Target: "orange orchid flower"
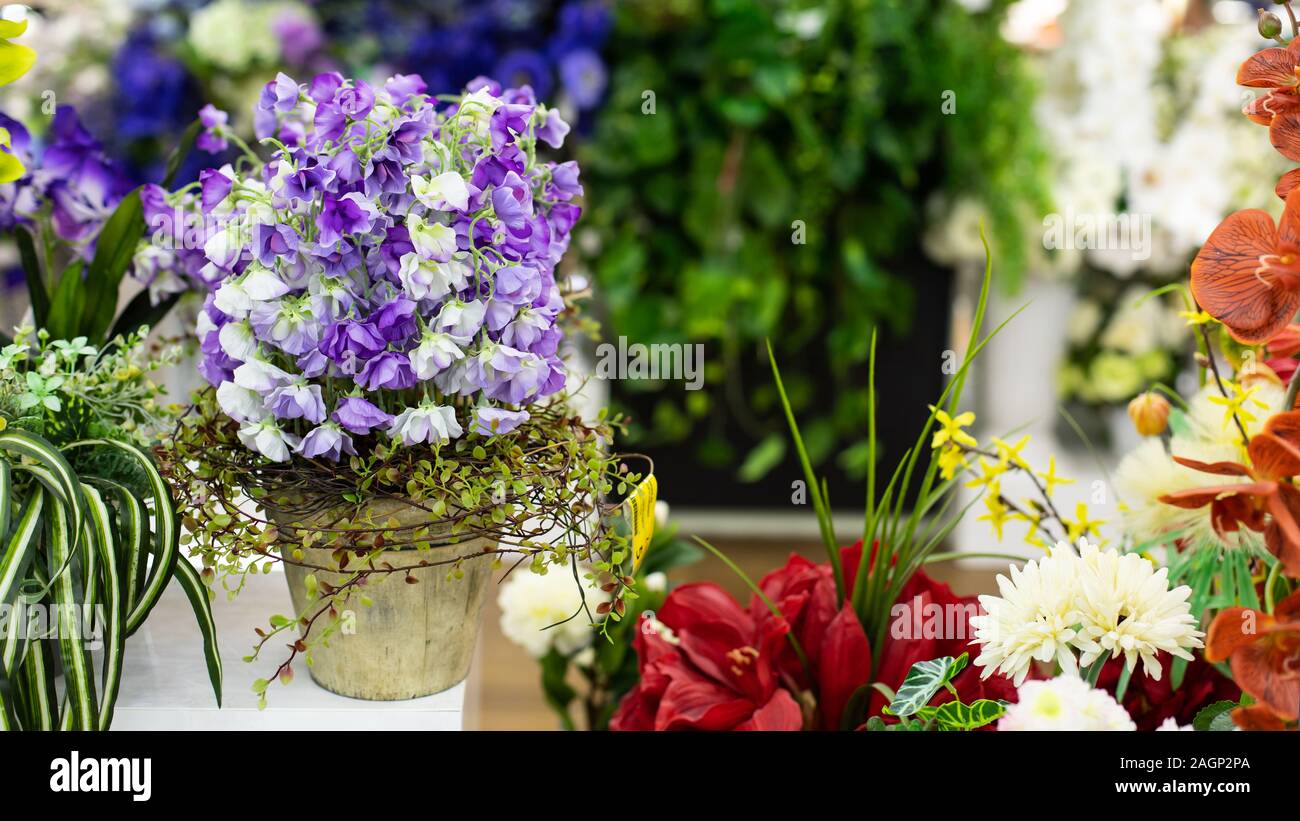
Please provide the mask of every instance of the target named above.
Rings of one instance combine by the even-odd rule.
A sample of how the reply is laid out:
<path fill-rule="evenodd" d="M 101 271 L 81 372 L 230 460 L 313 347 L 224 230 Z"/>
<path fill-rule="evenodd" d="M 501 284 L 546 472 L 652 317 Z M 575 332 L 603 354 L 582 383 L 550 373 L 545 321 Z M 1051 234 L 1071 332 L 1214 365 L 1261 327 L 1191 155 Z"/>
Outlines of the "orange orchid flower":
<path fill-rule="evenodd" d="M 1250 439 L 1248 450 L 1251 466 L 1230 462 L 1207 463 L 1175 456 L 1175 461 L 1189 468 L 1214 475 L 1246 477 L 1253 481 L 1190 489 L 1160 496 L 1161 502 L 1187 509 L 1195 509 L 1209 505 L 1212 525 L 1221 536 L 1236 532 L 1242 527 L 1263 534 L 1270 551 L 1277 556 L 1288 576 L 1300 577 L 1300 490 L 1290 479 L 1300 474 L 1300 410 L 1274 414 L 1266 423 L 1263 430 Z"/>
<path fill-rule="evenodd" d="M 1228 661 L 1236 684 L 1256 700 L 1255 704 L 1233 710 L 1233 721 L 1243 729 L 1285 729 L 1288 723 L 1298 721 L 1300 708 L 1300 590 L 1278 603 L 1272 614 L 1241 607 L 1230 607 L 1219 612 L 1209 627 L 1206 641 L 1205 658 L 1212 663 Z"/>
<path fill-rule="evenodd" d="M 1249 209 L 1236 212 L 1225 219 L 1211 234 L 1192 263 L 1190 284 L 1193 296 L 1202 308 L 1226 327 L 1236 339 L 1247 344 L 1263 344 L 1288 325 L 1300 306 L 1300 193 L 1288 196 L 1280 222 L 1275 226 L 1272 217 L 1263 210 Z"/>
<path fill-rule="evenodd" d="M 1300 324 L 1290 323 L 1268 340 L 1266 344 L 1267 354 L 1270 358 L 1283 357 L 1291 357 L 1300 352 Z"/>
<path fill-rule="evenodd" d="M 1247 103 L 1242 112 L 1252 121 L 1269 127 L 1271 144 L 1284 156 L 1294 161 L 1300 161 L 1300 49 L 1300 39 L 1296 39 L 1285 48 L 1277 47 L 1265 49 L 1251 56 L 1242 63 L 1238 70 L 1237 83 L 1248 87 L 1269 89 L 1265 94 Z"/>

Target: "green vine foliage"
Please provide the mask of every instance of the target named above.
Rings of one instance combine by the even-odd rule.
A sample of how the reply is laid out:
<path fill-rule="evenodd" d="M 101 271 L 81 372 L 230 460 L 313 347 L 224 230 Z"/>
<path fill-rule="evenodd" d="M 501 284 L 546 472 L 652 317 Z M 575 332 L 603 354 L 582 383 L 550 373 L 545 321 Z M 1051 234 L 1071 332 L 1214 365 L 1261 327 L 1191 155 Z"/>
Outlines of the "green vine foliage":
<path fill-rule="evenodd" d="M 413 569 L 442 567 L 449 577 L 460 577 L 466 560 L 491 559 L 494 569 L 572 573 L 596 580 L 612 600 L 574 613 L 606 634 L 618 626 L 639 594 L 626 570 L 630 551 L 627 531 L 619 526 L 618 500 L 632 491 L 645 475 L 630 468 L 631 458 L 611 454 L 607 448 L 622 421 L 603 416 L 590 424 L 571 414 L 563 399 L 532 409 L 530 419 L 508 434 L 488 436 L 472 432 L 446 445 L 406 447 L 378 435 L 357 439 L 358 452 L 345 467 L 295 456 L 287 463 L 274 463 L 250 451 L 238 438 L 238 425 L 222 413 L 210 388 L 198 393 L 163 450 L 162 465 L 183 503 L 183 546 L 203 563 L 202 577 L 209 587 L 233 600 L 251 574 L 269 572 L 277 561 L 309 568 L 306 608 L 291 616 L 273 615 L 246 661 L 256 660 L 265 647 L 290 646 L 274 677 L 288 684 L 299 655 L 310 667 L 313 652 L 342 627 L 346 601 L 368 606 L 374 584 L 420 583 Z M 451 558 L 439 547 L 486 538 L 482 552 Z M 397 551 L 417 551 L 419 563 L 395 568 L 389 559 Z M 342 574 L 344 581 L 329 584 L 315 576 L 322 573 Z M 270 678 L 253 683 L 264 702 Z"/>
<path fill-rule="evenodd" d="M 807 434 L 814 464 L 844 451 L 866 409 L 861 378 L 873 327 L 906 332 L 918 294 L 911 287 L 931 193 L 974 197 L 986 206 L 1005 281 L 1014 281 L 1023 263 L 1025 212 L 1041 213 L 1043 155 L 1028 111 L 1034 97 L 1021 55 L 997 34 L 1007 0 L 994 0 L 989 10 L 972 15 L 950 0 L 832 0 L 815 4 L 786 0 L 630 0 L 621 4 L 609 52 L 617 56 L 607 103 L 592 137 L 578 154 L 593 207 L 586 217 L 591 232 L 578 243 L 600 289 L 605 337 L 644 343 L 706 343 L 705 391 L 683 391 L 648 382 L 625 387 L 663 392 L 641 434 L 651 443 L 697 441 L 701 461 L 710 464 L 738 464 L 743 454 L 728 453 L 713 434 L 728 424 L 743 423 L 753 439 L 767 436 L 744 473 L 754 479 L 780 461 L 780 408 L 771 389 L 736 390 L 726 382 L 742 359 L 762 363 L 762 339 L 777 339 L 782 360 L 826 363 L 837 384 L 817 385 L 809 374 L 791 374 L 789 388 L 797 412 L 810 415 Z M 860 459 L 841 460 L 854 473 L 864 468 Z"/>

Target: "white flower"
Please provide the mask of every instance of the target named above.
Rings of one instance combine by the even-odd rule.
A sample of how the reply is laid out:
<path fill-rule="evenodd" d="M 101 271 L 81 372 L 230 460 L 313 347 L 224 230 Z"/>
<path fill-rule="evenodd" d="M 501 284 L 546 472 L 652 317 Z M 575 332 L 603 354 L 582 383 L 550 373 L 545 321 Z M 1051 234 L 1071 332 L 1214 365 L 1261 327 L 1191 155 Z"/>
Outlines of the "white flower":
<path fill-rule="evenodd" d="M 1160 726 L 1155 729 L 1158 731 L 1194 731 L 1193 726 L 1179 726 L 1176 719 L 1171 716 L 1164 720 Z"/>
<path fill-rule="evenodd" d="M 219 405 L 228 416 L 241 423 L 260 422 L 270 415 L 265 406 L 262 394 L 229 381 L 225 381 L 217 388 L 216 397 Z"/>
<path fill-rule="evenodd" d="M 419 215 L 411 214 L 406 217 L 405 223 L 413 246 L 419 255 L 425 258 L 446 262 L 450 260 L 457 248 L 456 233 L 450 226 L 438 222 L 426 223 Z"/>
<path fill-rule="evenodd" d="M 290 287 L 272 272 L 268 269 L 259 265 L 251 265 L 244 274 L 236 278 L 227 279 L 215 293 L 214 302 L 217 308 L 232 318 L 239 319 L 247 317 L 255 303 L 275 300 L 289 293 Z"/>
<path fill-rule="evenodd" d="M 465 182 L 461 175 L 454 171 L 448 171 L 430 178 L 415 175 L 412 179 L 412 190 L 417 199 L 428 208 L 438 211 L 446 211 L 450 210 L 465 211 L 468 207 L 469 192 Z"/>
<path fill-rule="evenodd" d="M 465 95 L 458 108 L 459 116 L 462 127 L 470 129 L 479 137 L 487 137 L 491 116 L 502 103 L 500 99 L 493 96 L 485 86 L 472 93 Z"/>
<path fill-rule="evenodd" d="M 1063 675 L 1047 681 L 1031 681 L 1018 688 L 1018 702 L 1008 706 L 998 725 L 998 731 L 1135 731 L 1136 726 L 1126 711 L 1106 691 L 1092 688 L 1075 676 Z"/>
<path fill-rule="evenodd" d="M 408 446 L 423 442 L 432 443 L 444 443 L 463 434 L 463 430 L 456 418 L 454 408 L 447 406 L 437 406 L 427 401 L 416 407 L 406 409 L 393 420 L 388 430 L 391 437 L 400 440 Z"/>
<path fill-rule="evenodd" d="M 235 360 L 243 362 L 252 358 L 258 349 L 258 343 L 253 333 L 250 323 L 246 320 L 230 322 L 221 327 L 218 338 L 223 352 Z"/>
<path fill-rule="evenodd" d="M 590 644 L 594 635 L 591 625 L 583 613 L 579 613 L 583 597 L 570 571 L 557 566 L 544 575 L 528 572 L 514 572 L 502 583 L 498 601 L 501 612 L 500 626 L 504 635 L 536 658 L 544 657 L 552 648 L 564 655 L 572 654 Z M 593 613 L 598 605 L 609 598 L 594 585 L 594 580 L 583 579 L 587 604 Z"/>
<path fill-rule="evenodd" d="M 647 575 L 644 580 L 644 587 L 649 592 L 665 592 L 667 589 L 667 577 L 665 573 L 661 572 L 654 572 Z"/>
<path fill-rule="evenodd" d="M 1027 563 L 1023 569 L 1010 567 L 1010 579 L 1001 575 L 996 577 L 1001 597 L 982 595 L 978 599 L 985 612 L 970 619 L 976 633 L 972 643 L 984 646 L 973 664 L 985 668 L 981 678 L 987 678 L 996 672 L 1012 677 L 1018 687 L 1026 677 L 1033 661 L 1057 662 L 1065 673 L 1078 671 L 1072 645 L 1077 635 L 1078 614 L 1075 603 L 1075 580 L 1078 561 L 1067 544 L 1062 544 L 1051 550 L 1047 557 Z"/>
<path fill-rule="evenodd" d="M 1191 615 L 1188 600 L 1192 590 L 1186 585 L 1169 590 L 1167 567 L 1156 570 L 1151 562 L 1137 554 L 1102 550 L 1081 540 L 1076 603 L 1083 623 L 1077 642 L 1084 651 L 1079 663 L 1086 666 L 1105 654 L 1124 658 L 1130 672 L 1141 658 L 1145 672 L 1155 680 L 1161 679 L 1162 669 L 1156 655 L 1160 650 L 1188 660 L 1193 658 L 1187 648 L 1202 646 L 1196 618 Z"/>
<path fill-rule="evenodd" d="M 300 437 L 281 430 L 273 419 L 269 418 L 257 423 L 249 423 L 242 425 L 238 433 L 240 440 L 251 449 L 274 461 L 285 461 L 289 459 L 291 451 L 296 450 L 300 442 Z"/>
<path fill-rule="evenodd" d="M 410 354 L 410 359 L 416 378 L 422 381 L 430 380 L 449 367 L 453 362 L 465 358 L 465 353 L 460 346 L 457 339 L 446 333 L 437 333 L 426 330 L 419 345 Z M 462 342 L 468 342 L 467 338 Z"/>
<path fill-rule="evenodd" d="M 1160 438 L 1147 438 L 1123 458 L 1114 475 L 1115 487 L 1122 502 L 1124 530 L 1140 542 L 1181 538 L 1193 545 L 1216 544 L 1235 547 L 1249 535 L 1239 531 L 1225 540 L 1214 531 L 1208 508 L 1186 509 L 1161 502 L 1159 497 L 1182 491 L 1247 481 L 1248 477 L 1221 476 L 1195 470 L 1175 462 Z M 1220 444 L 1176 436 L 1171 443 L 1173 455 L 1204 462 L 1235 461 L 1239 458 L 1238 448 L 1231 443 Z"/>
<path fill-rule="evenodd" d="M 468 338 L 473 336 L 482 326 L 486 312 L 486 304 L 478 299 L 466 303 L 455 299 L 443 305 L 433 323 L 434 330 L 444 331 L 454 336 Z"/>
<path fill-rule="evenodd" d="M 281 368 L 263 360 L 254 358 L 247 361 L 238 366 L 234 372 L 234 383 L 243 388 L 264 394 L 291 382 L 291 376 Z"/>
<path fill-rule="evenodd" d="M 977 633 L 971 643 L 983 645 L 974 665 L 984 668 L 984 679 L 997 672 L 1013 677 L 1017 687 L 1023 682 L 1033 661 L 1056 661 L 1064 674 L 1076 674 L 1080 665 L 1087 667 L 1103 657 L 1124 657 L 1130 671 L 1141 658 L 1145 672 L 1157 681 L 1163 672 L 1155 654 L 1162 650 L 1190 660 L 1189 648 L 1202 646 L 1187 600 L 1191 591 L 1184 585 L 1170 591 L 1166 568 L 1157 569 L 1140 555 L 1103 551 L 1081 538 L 1076 556 L 1066 542 L 1058 543 L 1043 560 L 1028 562 L 1022 571 L 1012 566 L 1010 579 L 997 577 L 1001 597 L 979 596 L 985 614 L 970 619 Z"/>
<path fill-rule="evenodd" d="M 424 259 L 420 254 L 412 252 L 403 255 L 400 260 L 399 277 L 405 292 L 414 300 L 439 299 L 454 291 L 459 291 L 466 286 L 471 269 L 462 260 L 454 259 L 447 262 L 437 262 Z"/>

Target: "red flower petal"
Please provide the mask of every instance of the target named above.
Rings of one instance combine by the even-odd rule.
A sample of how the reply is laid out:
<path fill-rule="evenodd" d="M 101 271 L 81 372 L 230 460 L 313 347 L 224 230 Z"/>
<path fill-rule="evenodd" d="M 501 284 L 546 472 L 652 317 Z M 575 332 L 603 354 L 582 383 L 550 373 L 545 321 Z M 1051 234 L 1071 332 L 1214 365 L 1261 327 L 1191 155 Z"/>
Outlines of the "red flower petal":
<path fill-rule="evenodd" d="M 753 713 L 750 719 L 733 728 L 738 731 L 797 731 L 803 729 L 803 715 L 797 703 L 787 690 L 778 689 L 767 703 Z"/>
<path fill-rule="evenodd" d="M 827 628 L 820 651 L 819 702 L 823 729 L 838 729 L 844 708 L 855 690 L 871 682 L 871 652 L 867 636 L 851 605 L 845 604 Z"/>

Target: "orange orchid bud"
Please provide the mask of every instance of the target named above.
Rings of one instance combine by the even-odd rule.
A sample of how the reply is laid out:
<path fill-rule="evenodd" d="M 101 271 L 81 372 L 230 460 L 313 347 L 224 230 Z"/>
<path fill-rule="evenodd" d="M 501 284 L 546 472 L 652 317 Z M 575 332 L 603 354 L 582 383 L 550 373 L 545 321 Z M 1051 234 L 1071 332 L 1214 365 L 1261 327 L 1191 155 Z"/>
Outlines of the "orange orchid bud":
<path fill-rule="evenodd" d="M 1170 403 L 1162 396 L 1153 392 L 1146 392 L 1137 396 L 1129 403 L 1127 411 L 1138 433 L 1143 436 L 1155 436 L 1163 433 L 1166 429 L 1171 408 Z"/>

